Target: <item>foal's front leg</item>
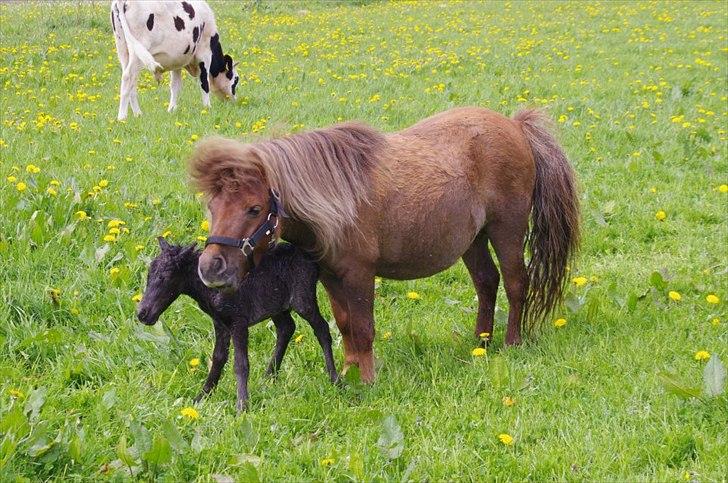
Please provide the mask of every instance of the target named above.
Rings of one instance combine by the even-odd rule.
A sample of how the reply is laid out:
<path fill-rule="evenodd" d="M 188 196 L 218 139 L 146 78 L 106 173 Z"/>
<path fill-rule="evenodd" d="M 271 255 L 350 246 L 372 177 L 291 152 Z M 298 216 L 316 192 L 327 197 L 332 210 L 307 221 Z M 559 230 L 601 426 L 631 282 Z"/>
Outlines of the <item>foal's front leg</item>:
<path fill-rule="evenodd" d="M 234 351 L 234 368 L 237 381 L 237 402 L 236 407 L 239 413 L 247 407 L 248 394 L 248 390 L 247 386 L 249 374 L 248 345 L 248 327 L 246 322 L 235 322 L 231 328 Z"/>
<path fill-rule="evenodd" d="M 218 320 L 214 320 L 215 336 L 216 338 L 212 356 L 212 364 L 206 381 L 201 391 L 193 401 L 198 402 L 202 399 L 214 389 L 218 383 L 225 364 L 229 356 L 230 334 L 230 329 Z"/>
<path fill-rule="evenodd" d="M 288 346 L 295 331 L 295 323 L 289 312 L 285 312 L 276 315 L 271 318 L 274 323 L 276 328 L 276 342 L 273 355 L 266 370 L 266 375 L 271 376 L 275 374 L 279 369 Z"/>

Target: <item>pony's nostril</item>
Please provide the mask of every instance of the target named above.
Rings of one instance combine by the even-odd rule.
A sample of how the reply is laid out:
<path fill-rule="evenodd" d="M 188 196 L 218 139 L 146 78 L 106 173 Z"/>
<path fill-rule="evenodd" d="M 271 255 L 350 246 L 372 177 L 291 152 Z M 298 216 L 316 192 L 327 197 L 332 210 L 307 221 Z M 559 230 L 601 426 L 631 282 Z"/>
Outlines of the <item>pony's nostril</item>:
<path fill-rule="evenodd" d="M 213 273 L 218 274 L 222 273 L 225 269 L 226 267 L 226 263 L 223 257 L 219 256 L 215 256 L 212 260 L 211 266 Z"/>

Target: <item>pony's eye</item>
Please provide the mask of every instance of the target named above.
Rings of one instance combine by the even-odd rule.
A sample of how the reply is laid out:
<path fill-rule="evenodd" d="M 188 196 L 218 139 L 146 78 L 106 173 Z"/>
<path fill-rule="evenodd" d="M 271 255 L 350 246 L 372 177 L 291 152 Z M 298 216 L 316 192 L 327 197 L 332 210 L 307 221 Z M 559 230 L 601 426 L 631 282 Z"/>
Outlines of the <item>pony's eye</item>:
<path fill-rule="evenodd" d="M 262 209 L 261 207 L 256 205 L 257 206 L 252 207 L 248 210 L 248 214 L 254 217 L 256 217 L 261 213 Z"/>

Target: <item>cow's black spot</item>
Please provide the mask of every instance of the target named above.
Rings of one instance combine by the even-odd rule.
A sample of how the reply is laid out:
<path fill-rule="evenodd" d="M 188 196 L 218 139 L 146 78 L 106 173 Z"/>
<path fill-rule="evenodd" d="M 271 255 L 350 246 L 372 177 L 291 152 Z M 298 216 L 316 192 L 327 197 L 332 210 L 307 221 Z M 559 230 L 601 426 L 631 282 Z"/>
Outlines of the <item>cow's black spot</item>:
<path fill-rule="evenodd" d="M 231 88 L 233 96 L 235 96 L 236 91 L 236 87 L 239 81 L 239 77 L 236 77 L 233 83 Z"/>
<path fill-rule="evenodd" d="M 116 32 L 115 23 L 114 15 L 114 11 L 112 9 L 111 14 L 111 18 L 112 28 L 114 32 Z"/>
<path fill-rule="evenodd" d="M 190 45 L 188 44 L 184 52 L 183 51 L 183 55 L 187 54 L 188 53 L 190 49 Z"/>
<path fill-rule="evenodd" d="M 202 88 L 204 92 L 209 93 L 209 87 L 207 71 L 204 62 L 200 62 L 199 64 L 200 70 L 200 76 L 201 88 Z"/>
<path fill-rule="evenodd" d="M 151 13 L 148 18 L 146 24 L 149 31 L 150 31 L 153 29 L 154 21 L 154 15 L 155 14 Z"/>
<path fill-rule="evenodd" d="M 181 31 L 185 29 L 185 25 L 183 20 L 178 16 L 176 16 L 175 15 L 174 20 L 175 27 L 177 31 Z"/>
<path fill-rule="evenodd" d="M 192 6 L 188 3 L 184 1 L 182 3 L 182 7 L 187 14 L 188 14 L 190 19 L 193 19 L 195 15 L 195 12 Z"/>
<path fill-rule="evenodd" d="M 199 31 L 198 27 L 194 27 L 193 29 L 192 36 L 193 43 L 196 43 L 199 35 Z"/>
<path fill-rule="evenodd" d="M 219 39 L 219 34 L 215 33 L 215 35 L 211 37 L 210 42 L 210 47 L 212 55 L 210 69 L 210 75 L 215 77 L 225 70 L 225 61 L 222 48 Z"/>

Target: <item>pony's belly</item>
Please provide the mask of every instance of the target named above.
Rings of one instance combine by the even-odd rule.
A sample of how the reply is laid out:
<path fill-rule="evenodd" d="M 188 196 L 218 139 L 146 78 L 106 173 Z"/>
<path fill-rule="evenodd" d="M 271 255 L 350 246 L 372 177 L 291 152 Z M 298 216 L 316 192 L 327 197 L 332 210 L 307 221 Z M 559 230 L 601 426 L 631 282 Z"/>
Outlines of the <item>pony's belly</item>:
<path fill-rule="evenodd" d="M 392 279 L 404 280 L 428 277 L 440 272 L 454 265 L 471 244 L 473 236 L 464 234 L 446 239 L 440 239 L 434 238 L 412 241 L 408 244 L 403 244 L 401 249 L 380 259 L 376 265 L 376 273 L 380 276 Z"/>

